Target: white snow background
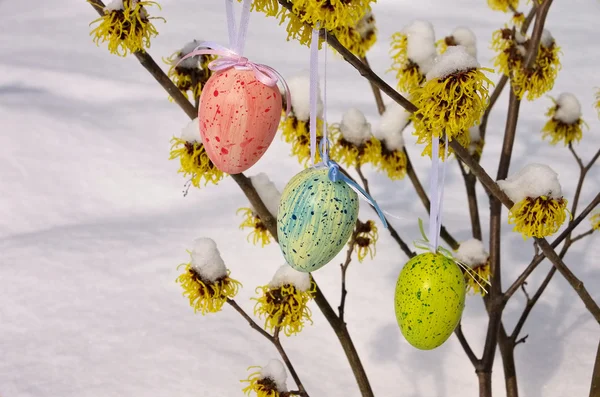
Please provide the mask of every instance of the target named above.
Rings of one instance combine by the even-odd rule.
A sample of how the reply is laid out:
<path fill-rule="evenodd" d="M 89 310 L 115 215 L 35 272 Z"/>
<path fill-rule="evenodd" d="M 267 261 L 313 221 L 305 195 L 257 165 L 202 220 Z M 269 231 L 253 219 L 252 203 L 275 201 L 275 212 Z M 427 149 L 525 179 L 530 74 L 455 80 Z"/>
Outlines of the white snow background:
<path fill-rule="evenodd" d="M 228 306 L 216 315 L 196 316 L 176 283 L 177 265 L 190 259 L 186 252 L 196 237 L 213 237 L 232 275 L 245 285 L 236 300 L 251 313 L 255 286 L 267 284 L 284 259 L 275 243 L 265 248 L 249 245 L 235 210 L 249 205 L 231 178 L 181 196 L 184 180 L 177 172 L 178 161 L 168 161 L 170 141 L 190 121 L 132 56 L 122 59 L 93 44 L 88 24 L 98 16 L 86 0 L 0 1 L 0 310 L 0 393 L 1 397 L 240 396 L 248 365 L 264 365 L 278 357 L 276 350 Z M 476 374 L 455 337 L 434 351 L 417 351 L 402 338 L 394 315 L 393 296 L 396 279 L 406 258 L 381 225 L 376 259 L 352 264 L 348 273 L 347 324 L 377 396 L 424 397 L 476 396 Z M 530 337 L 515 352 L 522 396 L 587 396 L 599 332 L 596 324 L 570 286 L 557 274 L 522 331 Z M 598 46 L 600 2 L 573 0 L 553 3 L 546 25 L 562 48 L 562 67 L 551 96 L 573 91 L 581 102 L 583 115 L 590 127 L 577 149 L 585 162 L 600 145 L 600 123 L 592 106 L 594 87 L 600 86 Z M 509 16 L 489 10 L 484 0 L 442 1 L 380 0 L 374 7 L 380 39 L 368 55 L 372 67 L 394 86 L 388 53 L 391 35 L 416 18 L 432 21 L 439 39 L 463 24 L 477 33 L 480 64 L 491 67 L 490 35 L 507 21 Z M 282 342 L 311 396 L 359 396 L 356 384 L 339 343 L 317 307 L 312 303 L 314 325 Z M 150 9 L 152 14 L 166 17 L 167 23 L 155 22 L 160 33 L 149 51 L 158 63 L 186 43 L 195 38 L 228 44 L 222 0 L 163 0 L 163 10 Z M 541 141 L 545 110 L 553 104 L 545 95 L 535 103 L 523 102 L 510 174 L 531 162 L 547 163 L 558 172 L 566 198 L 573 198 L 578 169 L 567 149 Z M 286 77 L 308 67 L 308 49 L 286 39 L 286 32 L 273 18 L 252 14 L 246 52 L 251 59 L 275 67 Z M 352 67 L 330 52 L 328 67 L 328 121 L 338 121 L 347 108 L 358 107 L 374 125 L 378 118 L 369 85 Z M 409 181 L 390 182 L 383 174 L 367 169 L 373 194 L 384 209 L 404 219 L 391 221 L 408 243 L 418 238 L 417 217 L 427 217 Z M 453 160 L 447 179 L 443 222 L 460 241 L 471 238 L 463 181 Z M 600 300 L 600 276 L 595 235 L 576 244 L 565 260 L 596 300 Z M 267 173 L 280 190 L 301 168 L 278 135 L 263 159 L 246 174 Z M 528 263 L 533 252 L 531 240 L 525 241 L 505 223 L 503 227 L 503 288 L 507 287 Z M 483 165 L 495 176 L 504 125 L 508 95 L 506 89 L 491 116 Z M 482 352 L 487 320 L 480 297 L 469 297 L 463 319 L 464 332 L 478 355 Z M 314 274 L 333 307 L 339 305 L 339 258 Z M 404 136 L 422 182 L 426 184 L 429 163 L 408 133 Z M 511 331 L 525 301 L 520 291 L 507 307 L 504 323 Z M 584 185 L 581 209 L 599 189 L 600 172 L 597 167 Z M 494 373 L 494 389 L 499 396 L 505 392 L 498 352 Z M 529 280 L 530 292 L 538 286 L 551 264 L 544 262 Z M 487 199 L 478 186 L 484 229 L 487 233 Z M 375 219 L 376 215 L 363 203 L 361 219 Z"/>

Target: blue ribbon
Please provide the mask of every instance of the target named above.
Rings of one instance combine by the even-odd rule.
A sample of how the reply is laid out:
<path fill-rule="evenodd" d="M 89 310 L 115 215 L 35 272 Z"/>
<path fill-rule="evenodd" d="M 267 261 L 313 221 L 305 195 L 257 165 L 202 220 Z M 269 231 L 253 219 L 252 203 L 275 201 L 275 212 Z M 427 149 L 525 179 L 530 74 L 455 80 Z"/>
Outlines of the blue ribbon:
<path fill-rule="evenodd" d="M 339 164 L 329 158 L 328 153 L 328 149 L 329 143 L 328 139 L 323 137 L 319 146 L 319 152 L 321 156 L 323 165 L 328 168 L 328 177 L 332 182 L 336 182 L 340 181 L 344 182 L 361 195 L 376 211 L 385 228 L 387 229 L 388 225 L 382 210 L 380 208 L 375 200 L 359 185 L 353 180 L 348 177 L 342 172 L 341 172 Z M 323 146 L 327 145 L 327 147 Z"/>

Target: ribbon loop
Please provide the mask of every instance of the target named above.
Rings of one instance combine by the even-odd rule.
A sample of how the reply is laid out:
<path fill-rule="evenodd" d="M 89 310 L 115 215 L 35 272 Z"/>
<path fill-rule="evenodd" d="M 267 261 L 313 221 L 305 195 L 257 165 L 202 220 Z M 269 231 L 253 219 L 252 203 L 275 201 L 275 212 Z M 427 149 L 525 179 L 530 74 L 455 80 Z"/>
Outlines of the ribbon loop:
<path fill-rule="evenodd" d="M 249 70 L 253 71 L 256 78 L 261 83 L 270 87 L 275 87 L 278 81 L 283 85 L 286 102 L 286 117 L 291 111 L 291 94 L 288 86 L 283 76 L 270 66 L 256 63 L 230 49 L 213 42 L 202 42 L 192 51 L 180 59 L 175 66 L 179 65 L 184 60 L 195 56 L 206 55 L 216 55 L 219 57 L 208 64 L 208 68 L 214 72 L 224 71 L 233 68 L 240 70 Z"/>
<path fill-rule="evenodd" d="M 328 168 L 328 177 L 333 183 L 340 181 L 345 183 L 373 207 L 376 211 L 386 230 L 388 227 L 387 221 L 382 211 L 375 200 L 357 183 L 342 172 L 338 163 L 331 159 L 326 155 L 327 151 L 322 149 L 329 146 L 328 138 L 324 137 L 319 146 L 319 150 L 322 160 L 323 161 L 316 166 L 322 165 L 321 164 Z"/>

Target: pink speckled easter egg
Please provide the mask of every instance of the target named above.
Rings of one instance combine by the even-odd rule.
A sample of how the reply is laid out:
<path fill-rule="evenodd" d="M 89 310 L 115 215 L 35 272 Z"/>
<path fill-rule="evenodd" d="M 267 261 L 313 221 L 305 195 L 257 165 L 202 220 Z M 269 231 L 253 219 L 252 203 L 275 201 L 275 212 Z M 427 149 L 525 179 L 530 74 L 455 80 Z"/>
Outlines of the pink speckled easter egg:
<path fill-rule="evenodd" d="M 203 88 L 200 100 L 199 113 L 200 134 L 208 156 L 218 169 L 229 174 L 235 174 L 243 172 L 256 163 L 266 151 L 275 136 L 281 116 L 282 106 L 282 98 L 277 86 L 270 87 L 257 80 L 253 71 L 245 70 L 237 70 L 233 68 L 212 75 Z"/>

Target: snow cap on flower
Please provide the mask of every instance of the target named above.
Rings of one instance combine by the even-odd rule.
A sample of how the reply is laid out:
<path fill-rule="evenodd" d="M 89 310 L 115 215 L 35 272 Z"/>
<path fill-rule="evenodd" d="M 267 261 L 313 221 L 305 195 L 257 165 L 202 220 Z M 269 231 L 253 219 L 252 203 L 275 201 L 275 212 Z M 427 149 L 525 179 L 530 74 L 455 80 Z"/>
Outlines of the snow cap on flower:
<path fill-rule="evenodd" d="M 113 11 L 124 10 L 124 7 L 123 0 L 113 0 L 105 6 L 104 11 L 107 12 Z"/>
<path fill-rule="evenodd" d="M 471 239 L 461 243 L 457 251 L 454 255 L 455 258 L 461 262 L 471 267 L 485 263 L 490 255 L 485 251 L 483 244 L 480 240 L 476 239 Z"/>
<path fill-rule="evenodd" d="M 202 278 L 210 282 L 214 282 L 223 277 L 227 276 L 227 269 L 214 240 L 207 238 L 199 238 L 194 240 L 193 247 L 191 254 L 191 268 L 197 272 Z"/>
<path fill-rule="evenodd" d="M 281 362 L 281 361 L 272 358 L 266 366 L 261 368 L 260 375 L 261 378 L 267 378 L 272 380 L 276 385 L 277 391 L 282 392 L 287 392 L 286 379 L 287 381 L 287 374 L 285 368 Z"/>
<path fill-rule="evenodd" d="M 476 59 L 470 55 L 466 48 L 462 46 L 451 46 L 444 53 L 437 58 L 433 66 L 426 76 L 427 80 L 441 79 L 459 71 L 465 71 L 477 68 L 480 66 Z"/>
<path fill-rule="evenodd" d="M 310 116 L 310 76 L 308 72 L 302 72 L 286 80 L 291 96 L 291 104 L 293 112 L 296 118 L 301 121 L 308 121 Z M 323 102 L 320 93 L 320 89 L 318 89 L 317 112 L 318 117 L 322 117 L 323 111 Z"/>
<path fill-rule="evenodd" d="M 562 190 L 558 178 L 558 174 L 547 165 L 533 163 L 526 166 L 518 172 L 504 180 L 500 180 L 497 182 L 500 187 L 515 204 L 528 197 L 533 198 L 544 196 L 555 199 L 562 198 Z"/>
<path fill-rule="evenodd" d="M 260 173 L 250 177 L 251 182 L 263 202 L 271 214 L 276 217 L 277 216 L 281 194 L 272 181 L 271 181 L 266 173 Z"/>
<path fill-rule="evenodd" d="M 355 108 L 351 108 L 344 113 L 340 126 L 340 131 L 344 139 L 352 143 L 358 147 L 371 137 L 371 125 L 367 121 L 363 113 L 359 110 Z"/>
<path fill-rule="evenodd" d="M 396 103 L 392 103 L 387 106 L 385 111 L 380 119 L 379 124 L 374 133 L 377 138 L 385 141 L 386 148 L 391 151 L 396 150 L 401 150 L 404 146 L 404 141 L 402 132 L 408 123 L 411 114 L 398 104 Z"/>
<path fill-rule="evenodd" d="M 579 101 L 573 94 L 569 93 L 561 93 L 556 100 L 557 108 L 554 118 L 566 124 L 572 124 L 576 122 L 581 118 L 581 106 Z"/>
<path fill-rule="evenodd" d="M 196 118 L 190 122 L 183 128 L 181 133 L 181 137 L 184 141 L 192 143 L 201 141 L 200 139 L 199 122 L 198 118 Z"/>
<path fill-rule="evenodd" d="M 457 44 L 465 47 L 467 51 L 472 57 L 476 58 L 477 54 L 476 41 L 476 37 L 472 30 L 468 28 L 464 27 L 458 27 L 453 31 L 452 36 Z"/>
<path fill-rule="evenodd" d="M 425 21 L 418 20 L 413 22 L 402 30 L 407 37 L 407 55 L 410 60 L 418 65 L 424 75 L 427 73 L 433 64 L 436 55 L 435 44 L 435 35 L 432 23 Z"/>
<path fill-rule="evenodd" d="M 198 47 L 202 40 L 193 40 L 184 45 L 179 52 L 179 53 L 175 60 L 174 64 L 177 64 L 177 66 L 182 68 L 193 69 L 198 67 L 199 61 L 199 56 L 193 56 L 186 59 L 180 62 L 179 60 L 184 57 Z"/>
<path fill-rule="evenodd" d="M 307 291 L 311 288 L 311 283 L 309 273 L 300 272 L 294 269 L 290 266 L 286 264 L 280 267 L 276 272 L 271 280 L 268 285 L 271 288 L 279 288 L 285 285 L 293 285 L 298 291 L 303 292 Z"/>
<path fill-rule="evenodd" d="M 545 47 L 550 47 L 554 42 L 555 41 L 551 33 L 546 29 L 544 29 L 541 37 L 540 44 L 544 46 Z"/>

